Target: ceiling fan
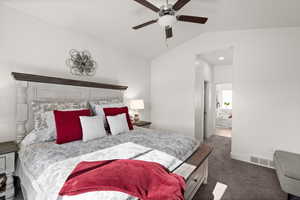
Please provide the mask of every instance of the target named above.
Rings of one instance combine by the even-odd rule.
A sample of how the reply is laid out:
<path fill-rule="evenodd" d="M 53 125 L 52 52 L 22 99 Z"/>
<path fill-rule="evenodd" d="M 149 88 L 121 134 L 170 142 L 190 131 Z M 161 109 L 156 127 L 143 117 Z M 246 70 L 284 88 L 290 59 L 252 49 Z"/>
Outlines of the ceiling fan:
<path fill-rule="evenodd" d="M 187 4 L 190 0 L 179 0 L 173 5 L 174 4 L 169 4 L 169 0 L 166 0 L 166 5 L 164 5 L 159 8 L 154 5 L 146 0 L 133 0 L 140 4 L 146 7 L 159 14 L 159 18 L 157 19 L 146 22 L 137 26 L 134 26 L 133 29 L 136 30 L 144 27 L 158 22 L 159 26 L 160 25 L 165 29 L 166 39 L 173 37 L 173 31 L 172 26 L 178 21 L 196 23 L 200 24 L 204 24 L 207 22 L 208 18 L 204 17 L 191 16 L 187 15 L 176 15 L 177 11 L 178 11 Z"/>

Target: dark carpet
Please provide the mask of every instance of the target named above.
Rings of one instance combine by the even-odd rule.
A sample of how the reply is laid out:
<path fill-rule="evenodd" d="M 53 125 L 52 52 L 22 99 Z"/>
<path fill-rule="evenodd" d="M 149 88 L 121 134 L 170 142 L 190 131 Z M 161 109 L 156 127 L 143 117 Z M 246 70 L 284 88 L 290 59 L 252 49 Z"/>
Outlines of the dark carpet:
<path fill-rule="evenodd" d="M 231 140 L 232 139 L 220 136 L 212 136 L 205 142 L 215 148 L 209 159 L 209 171 L 208 184 L 201 187 L 193 200 L 208 200 L 208 194 L 211 194 L 217 182 L 223 183 L 228 186 L 222 200 L 286 200 L 287 196 L 280 188 L 280 186 L 276 176 L 276 172 L 272 169 L 262 167 L 239 161 L 230 158 L 231 146 Z"/>

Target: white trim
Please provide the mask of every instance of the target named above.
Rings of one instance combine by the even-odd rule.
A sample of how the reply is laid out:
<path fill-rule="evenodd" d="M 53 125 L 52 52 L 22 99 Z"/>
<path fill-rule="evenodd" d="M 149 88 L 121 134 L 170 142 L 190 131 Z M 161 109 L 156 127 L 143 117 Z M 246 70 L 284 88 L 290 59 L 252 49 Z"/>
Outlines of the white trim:
<path fill-rule="evenodd" d="M 268 168 L 273 169 L 275 168 L 268 165 L 264 165 L 257 163 L 251 162 L 250 158 L 251 156 L 238 154 L 234 154 L 231 152 L 230 154 L 231 158 L 237 160 L 248 163 L 259 166 Z"/>
<path fill-rule="evenodd" d="M 245 155 L 241 155 L 240 153 L 240 155 L 236 154 L 234 154 L 231 152 L 230 154 L 232 159 L 239 160 L 239 161 L 248 162 L 249 164 L 250 160 L 250 156 Z"/>

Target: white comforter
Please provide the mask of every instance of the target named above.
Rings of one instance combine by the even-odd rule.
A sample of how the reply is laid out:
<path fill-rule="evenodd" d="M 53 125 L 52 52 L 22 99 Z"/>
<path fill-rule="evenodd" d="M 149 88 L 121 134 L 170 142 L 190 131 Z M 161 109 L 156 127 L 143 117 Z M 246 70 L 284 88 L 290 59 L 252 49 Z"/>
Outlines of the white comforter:
<path fill-rule="evenodd" d="M 123 193 L 110 191 L 92 192 L 74 196 L 66 196 L 62 197 L 57 195 L 63 185 L 69 174 L 70 174 L 77 164 L 83 161 L 97 161 L 101 160 L 122 159 L 134 159 L 146 161 L 154 161 L 161 164 L 170 170 L 174 169 L 182 163 L 182 161 L 172 156 L 160 151 L 139 145 L 129 142 L 91 153 L 72 158 L 54 163 L 48 167 L 38 179 L 35 184 L 39 188 L 38 193 L 35 200 L 103 200 L 132 200 L 137 198 L 135 198 Z"/>

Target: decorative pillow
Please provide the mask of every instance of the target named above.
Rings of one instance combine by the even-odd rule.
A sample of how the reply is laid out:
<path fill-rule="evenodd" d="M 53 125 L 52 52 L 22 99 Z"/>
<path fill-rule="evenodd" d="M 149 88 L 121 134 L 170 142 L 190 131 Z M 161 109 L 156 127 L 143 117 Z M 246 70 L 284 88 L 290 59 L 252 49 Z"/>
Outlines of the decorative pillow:
<path fill-rule="evenodd" d="M 114 104 L 110 104 L 96 105 L 95 108 L 95 112 L 97 116 L 101 116 L 103 119 L 104 126 L 107 130 L 109 128 L 108 125 L 108 124 L 106 120 L 105 114 L 103 110 L 105 108 L 119 108 L 124 107 L 124 104 L 120 103 L 112 103 Z"/>
<path fill-rule="evenodd" d="M 103 121 L 103 117 L 99 116 L 88 117 L 84 116 L 80 116 L 80 120 L 82 129 L 82 140 L 85 142 L 98 138 L 100 138 L 106 136 L 106 131 L 104 127 Z"/>
<path fill-rule="evenodd" d="M 83 139 L 82 138 L 82 130 L 79 116 L 91 116 L 91 111 L 89 110 L 68 111 L 59 111 L 55 110 L 54 113 L 55 118 L 57 135 L 56 142 L 57 144 L 61 144 L 70 142 Z"/>
<path fill-rule="evenodd" d="M 116 135 L 121 133 L 129 131 L 129 129 L 127 121 L 126 113 L 122 113 L 124 114 L 121 114 L 113 116 L 107 116 L 107 120 L 110 128 L 110 131 L 112 135 Z"/>
<path fill-rule="evenodd" d="M 49 114 L 46 113 L 49 111 L 58 110 L 77 109 L 87 109 L 88 107 L 87 103 L 86 101 L 74 102 L 53 102 L 37 101 L 33 101 L 32 104 L 33 115 L 34 121 L 34 130 L 38 131 L 50 128 L 47 122 L 48 116 Z"/>
<path fill-rule="evenodd" d="M 118 108 L 103 108 L 104 114 L 105 112 L 106 120 L 108 116 L 113 116 L 121 114 L 125 113 L 124 114 L 126 115 L 126 119 L 128 124 L 129 129 L 132 130 L 133 130 L 133 125 L 132 125 L 128 111 L 128 107 L 122 107 Z"/>
<path fill-rule="evenodd" d="M 96 105 L 112 104 L 122 104 L 122 102 L 123 102 L 121 98 L 111 98 L 109 99 L 101 99 L 97 100 L 89 101 L 90 108 L 92 109 L 94 115 L 95 114 L 96 116 L 96 108 L 95 110 Z"/>
<path fill-rule="evenodd" d="M 34 144 L 46 142 L 50 141 L 48 136 L 53 134 L 53 130 L 51 133 L 49 133 L 50 129 L 45 129 L 47 130 L 37 131 L 34 130 L 29 133 L 29 135 L 28 133 L 22 141 L 21 144 L 21 146 L 28 146 Z M 51 141 L 53 141 L 52 139 Z"/>
<path fill-rule="evenodd" d="M 43 131 L 47 131 L 46 132 L 48 136 L 47 136 L 49 138 L 48 141 L 51 141 L 56 140 L 56 125 L 55 120 L 54 111 L 50 111 L 46 112 L 46 113 L 48 129 L 43 130 Z M 64 110 L 58 110 L 61 111 L 72 111 L 85 110 L 87 109 L 68 109 Z M 46 136 L 43 136 L 45 137 L 46 137 Z"/>

